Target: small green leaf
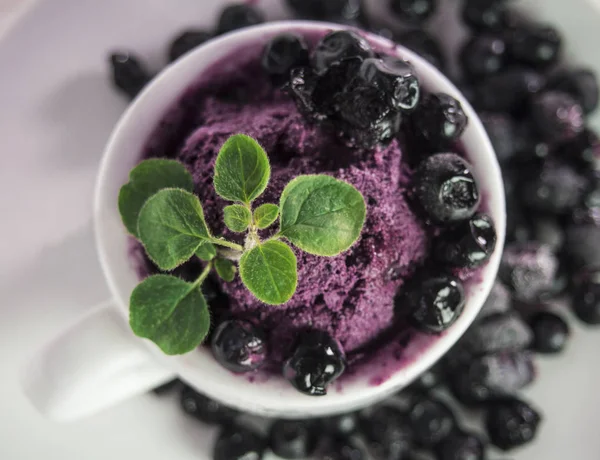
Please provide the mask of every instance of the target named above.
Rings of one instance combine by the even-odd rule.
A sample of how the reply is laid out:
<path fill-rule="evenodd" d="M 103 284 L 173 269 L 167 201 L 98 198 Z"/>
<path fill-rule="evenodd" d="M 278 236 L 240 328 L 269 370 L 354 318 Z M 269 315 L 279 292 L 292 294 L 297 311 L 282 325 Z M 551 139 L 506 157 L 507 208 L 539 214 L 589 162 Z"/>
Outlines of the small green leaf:
<path fill-rule="evenodd" d="M 334 256 L 349 249 L 359 237 L 366 218 L 366 207 L 364 199 L 360 192 L 350 184 L 325 175 L 308 175 L 297 177 L 286 186 L 281 196 L 280 203 L 281 223 L 280 234 L 285 237 L 296 246 L 306 252 L 322 256 Z"/>
<path fill-rule="evenodd" d="M 160 190 L 166 188 L 179 188 L 192 192 L 194 187 L 193 178 L 186 168 L 180 163 L 174 160 L 156 159 L 150 159 L 142 162 L 132 169 L 129 176 L 129 182 L 122 187 L 119 194 L 118 203 L 120 213 L 127 230 L 138 238 L 137 225 L 139 213 L 147 199 Z"/>
<path fill-rule="evenodd" d="M 212 243 L 206 242 L 199 246 L 195 253 L 200 259 L 208 262 L 215 258 L 217 253 L 216 248 Z"/>
<path fill-rule="evenodd" d="M 267 304 L 278 305 L 287 302 L 294 294 L 297 284 L 297 263 L 296 258 L 291 248 L 281 241 L 271 240 L 259 245 L 244 253 L 240 261 L 240 275 L 243 282 L 246 286 L 258 299 Z"/>
<path fill-rule="evenodd" d="M 138 225 L 138 233 L 149 257 L 154 262 L 163 270 L 170 270 L 180 265 L 192 257 L 201 245 L 211 238 L 204 219 L 203 210 L 199 199 L 192 193 L 179 189 L 163 189 L 147 200 L 139 214 Z"/>
<path fill-rule="evenodd" d="M 199 288 L 195 285 L 169 275 L 155 275 L 147 278 L 134 289 L 130 299 L 130 325 L 134 333 L 140 337 L 150 339 L 160 347 L 162 351 L 168 355 L 174 355 L 187 353 L 200 345 L 208 333 L 210 324 L 210 315 L 206 301 Z"/>
<path fill-rule="evenodd" d="M 274 204 L 267 203 L 258 207 L 254 212 L 254 220 L 256 225 L 259 229 L 263 229 L 267 228 L 273 224 L 277 218 L 279 213 L 279 207 Z"/>
<path fill-rule="evenodd" d="M 226 200 L 242 202 L 246 204 L 250 203 L 263 193 L 268 183 L 270 175 L 270 166 L 266 153 L 255 139 L 245 135 L 239 134 L 230 137 L 222 147 L 216 160 L 214 171 L 214 186 L 217 193 Z"/>
<path fill-rule="evenodd" d="M 215 269 L 217 273 L 223 280 L 227 282 L 231 282 L 234 280 L 235 276 L 237 270 L 235 264 L 229 260 L 225 259 L 216 259 L 214 263 Z"/>
<path fill-rule="evenodd" d="M 231 231 L 239 233 L 244 232 L 249 226 L 251 222 L 252 216 L 250 211 L 246 206 L 236 204 L 224 207 L 224 221 L 226 225 Z"/>

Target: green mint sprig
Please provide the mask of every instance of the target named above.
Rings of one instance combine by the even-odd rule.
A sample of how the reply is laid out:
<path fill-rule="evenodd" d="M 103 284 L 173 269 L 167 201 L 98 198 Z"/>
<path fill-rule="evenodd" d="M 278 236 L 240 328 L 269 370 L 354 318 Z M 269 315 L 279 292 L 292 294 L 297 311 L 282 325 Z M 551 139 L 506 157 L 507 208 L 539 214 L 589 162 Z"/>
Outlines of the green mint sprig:
<path fill-rule="evenodd" d="M 196 281 L 190 283 L 171 275 L 163 274 L 148 277 L 135 288 L 130 299 L 130 324 L 135 334 L 153 341 L 168 355 L 182 354 L 192 350 L 202 343 L 210 328 L 210 312 L 200 287 L 213 268 L 224 281 L 233 282 L 238 271 L 243 283 L 257 299 L 268 305 L 284 304 L 293 296 L 298 283 L 296 255 L 288 243 L 308 253 L 321 256 L 335 256 L 349 249 L 359 239 L 366 217 L 366 207 L 364 199 L 358 190 L 349 184 L 326 175 L 307 175 L 296 177 L 285 188 L 281 195 L 279 205 L 268 203 L 253 209 L 252 204 L 265 190 L 270 178 L 270 166 L 266 153 L 253 138 L 239 134 L 229 138 L 219 152 L 214 168 L 214 187 L 218 195 L 233 203 L 224 208 L 224 222 L 232 232 L 245 234 L 243 245 L 212 235 L 206 223 L 201 202 L 193 192 L 193 177 L 182 164 L 172 160 L 145 160 L 131 171 L 130 182 L 122 187 L 119 197 L 119 210 L 127 230 L 141 242 L 149 258 L 163 271 L 170 271 L 196 256 L 207 264 Z M 272 226 L 279 218 L 279 230 L 265 241 L 258 232 Z"/>

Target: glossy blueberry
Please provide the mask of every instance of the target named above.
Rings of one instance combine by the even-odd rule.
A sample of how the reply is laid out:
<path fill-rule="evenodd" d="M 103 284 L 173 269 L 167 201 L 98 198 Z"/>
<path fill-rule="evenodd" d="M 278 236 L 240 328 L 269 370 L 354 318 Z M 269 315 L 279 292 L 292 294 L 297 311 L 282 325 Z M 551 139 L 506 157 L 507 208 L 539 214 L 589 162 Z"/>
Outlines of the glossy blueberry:
<path fill-rule="evenodd" d="M 477 31 L 500 31 L 506 26 L 508 13 L 505 0 L 465 0 L 463 3 L 463 9 L 462 16 L 464 21 L 468 26 Z"/>
<path fill-rule="evenodd" d="M 580 225 L 571 225 L 567 228 L 566 237 L 565 253 L 571 268 L 576 269 L 588 266 L 600 266 L 600 227 L 594 224 L 582 224 Z"/>
<path fill-rule="evenodd" d="M 494 222 L 488 214 L 477 213 L 467 221 L 460 224 L 455 228 L 441 235 L 435 245 L 434 255 L 438 260 L 452 267 L 473 268 L 480 266 L 488 260 L 494 251 L 497 237 Z"/>
<path fill-rule="evenodd" d="M 539 353 L 549 354 L 560 353 L 564 348 L 568 341 L 570 334 L 569 328 L 565 320 L 559 315 L 549 312 L 539 312 L 529 319 L 530 326 L 534 334 L 534 339 L 532 348 Z"/>
<path fill-rule="evenodd" d="M 460 61 L 464 74 L 471 79 L 478 79 L 498 72 L 503 69 L 507 60 L 506 51 L 506 44 L 501 37 L 492 35 L 482 35 L 474 37 L 467 41 L 460 53 Z"/>
<path fill-rule="evenodd" d="M 313 66 L 318 73 L 324 73 L 331 65 L 344 59 L 357 57 L 365 59 L 373 56 L 373 52 L 368 42 L 356 33 L 351 31 L 343 30 L 331 32 L 321 39 L 315 48 L 312 55 L 312 60 Z"/>
<path fill-rule="evenodd" d="M 285 0 L 288 5 L 298 17 L 306 19 L 346 23 L 346 22 L 359 19 L 360 14 L 363 7 L 362 0 L 329 0 L 325 1 L 321 0 Z"/>
<path fill-rule="evenodd" d="M 363 418 L 360 423 L 361 433 L 365 438 L 369 451 L 375 460 L 392 460 L 404 458 L 411 447 L 413 438 L 413 431 L 406 415 L 402 413 L 397 409 L 383 406 L 376 408 L 374 412 L 368 417 Z"/>
<path fill-rule="evenodd" d="M 600 269 L 594 268 L 582 269 L 575 277 L 572 297 L 572 306 L 573 310 L 579 319 L 585 323 L 591 325 L 600 325 Z"/>
<path fill-rule="evenodd" d="M 150 80 L 151 76 L 142 64 L 139 58 L 131 53 L 125 52 L 115 52 L 110 55 L 110 61 L 112 77 L 112 82 L 117 89 L 133 100 L 137 95 Z"/>
<path fill-rule="evenodd" d="M 284 86 L 284 90 L 292 97 L 298 109 L 304 116 L 310 120 L 321 120 L 323 117 L 312 98 L 318 81 L 316 76 L 310 67 L 299 67 L 291 70 L 289 83 Z"/>
<path fill-rule="evenodd" d="M 532 383 L 535 378 L 535 370 L 532 352 L 526 351 L 513 351 L 511 352 L 500 352 L 475 358 L 471 357 L 456 368 L 450 377 L 450 386 L 453 393 L 458 400 L 467 405 L 477 405 L 517 391 Z"/>
<path fill-rule="evenodd" d="M 390 108 L 399 111 L 412 111 L 417 105 L 420 95 L 420 85 L 412 65 L 406 61 L 392 57 L 385 57 L 380 59 L 374 58 L 365 59 L 361 65 L 359 72 L 361 80 L 383 92 Z"/>
<path fill-rule="evenodd" d="M 575 225 L 595 225 L 596 227 L 600 227 L 600 178 L 597 177 L 592 180 L 588 189 L 584 194 L 580 204 L 574 209 L 571 217 L 572 221 Z"/>
<path fill-rule="evenodd" d="M 477 184 L 471 172 L 471 165 L 459 156 L 452 153 L 441 153 L 433 155 L 422 161 L 417 169 L 414 181 L 415 196 L 428 218 L 437 223 L 455 223 L 469 219 L 474 215 L 480 202 L 480 196 Z"/>
<path fill-rule="evenodd" d="M 390 0 L 390 7 L 392 12 L 401 20 L 409 23 L 418 25 L 423 24 L 426 20 L 430 18 L 437 8 L 437 0 Z"/>
<path fill-rule="evenodd" d="M 532 122 L 527 120 L 523 120 L 518 123 L 515 133 L 516 154 L 514 159 L 526 164 L 529 163 L 535 166 L 542 160 L 548 158 L 555 148 L 555 146 L 551 146 L 549 142 L 543 139 L 541 135 L 537 131 Z"/>
<path fill-rule="evenodd" d="M 368 454 L 362 445 L 353 437 L 337 436 L 325 440 L 324 449 L 318 455 L 318 460 L 368 460 L 369 458 Z"/>
<path fill-rule="evenodd" d="M 583 132 L 585 123 L 583 110 L 579 103 L 569 95 L 565 93 L 554 91 L 546 91 L 536 96 L 533 100 L 531 114 L 534 126 L 541 137 L 545 140 L 552 143 L 558 143 L 567 141 L 574 138 L 578 135 Z"/>
<path fill-rule="evenodd" d="M 217 34 L 224 34 L 239 29 L 263 23 L 265 19 L 261 11 L 249 4 L 241 3 L 235 3 L 227 6 L 223 9 L 218 20 L 217 29 Z"/>
<path fill-rule="evenodd" d="M 445 58 L 438 40 L 424 30 L 420 29 L 415 29 L 403 33 L 394 37 L 394 41 L 415 52 L 437 68 L 442 71 L 444 71 L 446 65 Z"/>
<path fill-rule="evenodd" d="M 558 214 L 562 214 L 573 209 L 580 201 L 586 188 L 586 180 L 568 165 L 546 160 L 540 170 L 531 170 L 523 182 L 522 197 L 524 204 L 532 209 L 547 213 Z"/>
<path fill-rule="evenodd" d="M 192 416 L 205 423 L 212 424 L 219 424 L 230 423 L 237 414 L 235 410 L 222 405 L 222 404 L 207 397 L 186 386 L 181 392 L 180 398 L 181 406 L 184 412 Z"/>
<path fill-rule="evenodd" d="M 262 365 L 266 359 L 267 353 L 264 332 L 249 322 L 241 320 L 230 320 L 222 323 L 217 327 L 212 337 L 211 343 L 211 347 L 213 355 L 219 364 L 231 371 L 237 373 L 243 373 L 256 369 Z"/>
<path fill-rule="evenodd" d="M 170 46 L 168 55 L 170 63 L 197 47 L 201 45 L 212 38 L 212 35 L 207 31 L 195 29 L 191 29 L 183 32 L 174 39 Z"/>
<path fill-rule="evenodd" d="M 366 111 L 372 111 L 372 110 L 389 112 L 389 108 L 385 103 L 384 97 L 383 93 L 376 88 L 366 85 L 360 83 L 360 79 L 356 78 L 363 60 L 362 58 L 355 56 L 334 62 L 323 72 L 316 78 L 312 95 L 312 104 L 316 107 L 319 112 L 325 116 L 334 117 L 339 113 L 340 109 L 339 104 L 342 103 L 351 108 L 354 104 L 360 104 L 363 102 L 359 98 L 372 96 L 379 99 L 374 101 L 376 107 L 370 108 L 361 108 Z"/>
<path fill-rule="evenodd" d="M 356 147 L 368 149 L 373 149 L 379 144 L 383 145 L 387 144 L 397 135 L 400 130 L 402 119 L 402 115 L 391 110 L 387 115 L 380 118 L 375 118 L 367 125 L 363 124 L 364 127 L 349 125 L 342 121 L 336 124 L 336 128 L 338 128 L 340 137 L 344 140 L 347 145 L 353 148 Z M 370 112 L 364 108 L 360 113 L 365 114 Z M 368 119 L 364 116 L 363 120 Z"/>
<path fill-rule="evenodd" d="M 431 397 L 421 397 L 416 400 L 408 412 L 408 417 L 409 425 L 413 430 L 415 441 L 419 444 L 425 447 L 432 447 L 439 443 L 449 436 L 456 424 L 454 415 L 448 406 L 439 400 Z"/>
<path fill-rule="evenodd" d="M 508 69 L 499 73 L 489 76 L 476 86 L 474 98 L 476 107 L 481 110 L 487 111 L 498 112 L 522 113 L 528 107 L 531 97 L 540 91 L 545 86 L 545 78 L 540 74 L 532 70 L 514 69 Z"/>
<path fill-rule="evenodd" d="M 559 58 L 562 42 L 560 35 L 557 30 L 552 27 L 544 26 L 535 26 L 531 27 L 518 27 L 510 32 L 509 45 L 510 51 L 512 58 L 518 62 L 533 68 L 545 69 L 556 62 Z"/>
<path fill-rule="evenodd" d="M 422 279 L 414 286 L 409 289 L 408 295 L 403 299 L 407 303 L 406 307 L 410 309 L 412 318 L 415 325 L 426 332 L 439 333 L 449 328 L 461 314 L 465 303 L 465 295 L 463 286 L 460 280 L 451 276 L 441 275 L 440 276 Z"/>
<path fill-rule="evenodd" d="M 517 128 L 512 118 L 504 114 L 500 113 L 482 112 L 479 116 L 489 137 L 499 162 L 504 163 L 512 159 L 515 155 L 519 146 L 516 140 L 517 134 Z"/>
<path fill-rule="evenodd" d="M 586 68 L 576 68 L 558 72 L 549 79 L 548 88 L 566 93 L 575 99 L 582 107 L 585 113 L 588 114 L 594 111 L 598 105 L 599 99 L 599 94 L 598 81 L 594 71 Z"/>
<path fill-rule="evenodd" d="M 497 279 L 491 290 L 489 295 L 481 309 L 477 319 L 482 319 L 495 314 L 501 314 L 506 313 L 512 308 L 512 298 L 508 289 Z"/>
<path fill-rule="evenodd" d="M 213 460 L 261 460 L 266 449 L 266 441 L 257 434 L 243 427 L 238 426 L 234 424 L 229 424 L 224 426 L 218 436 L 213 448 Z"/>
<path fill-rule="evenodd" d="M 282 84 L 289 80 L 291 68 L 307 66 L 309 57 L 307 44 L 301 36 L 290 33 L 278 35 L 270 40 L 265 47 L 261 61 L 263 69 L 273 78 L 275 83 Z"/>
<path fill-rule="evenodd" d="M 183 385 L 183 383 L 178 379 L 174 379 L 164 384 L 154 388 L 152 391 L 155 394 L 159 396 L 165 394 L 167 394 Z"/>
<path fill-rule="evenodd" d="M 436 455 L 438 460 L 485 460 L 486 456 L 486 448 L 480 436 L 474 433 L 456 429 L 449 436 L 436 446 Z"/>
<path fill-rule="evenodd" d="M 333 435 L 347 436 L 353 433 L 357 430 L 359 422 L 358 413 L 352 412 L 335 416 L 323 418 L 319 420 L 319 427 L 326 433 Z"/>
<path fill-rule="evenodd" d="M 555 252 L 558 252 L 562 248 L 565 241 L 565 233 L 563 227 L 557 219 L 549 216 L 547 217 L 536 217 L 532 223 L 532 238 L 537 241 L 547 246 Z"/>
<path fill-rule="evenodd" d="M 469 329 L 461 341 L 462 345 L 468 348 L 473 355 L 483 355 L 503 351 L 511 351 L 524 349 L 528 347 L 533 340 L 533 334 L 530 328 L 517 314 L 496 314 L 486 317 Z"/>
<path fill-rule="evenodd" d="M 558 270 L 558 260 L 554 253 L 546 246 L 532 242 L 527 243 L 514 243 L 506 246 L 503 255 L 499 272 L 500 279 L 510 288 L 516 298 L 525 302 L 534 302 L 546 292 L 552 290 Z"/>
<path fill-rule="evenodd" d="M 495 402 L 489 406 L 486 416 L 486 426 L 489 438 L 494 445 L 505 451 L 524 445 L 530 442 L 535 438 L 539 424 L 541 423 L 541 415 L 532 407 L 527 403 L 516 398 L 507 398 Z"/>
<path fill-rule="evenodd" d="M 269 446 L 274 454 L 285 459 L 302 459 L 311 456 L 316 449 L 319 435 L 313 422 L 301 420 L 276 420 L 271 426 L 269 438 Z"/>
<path fill-rule="evenodd" d="M 333 115 L 338 115 L 342 120 L 348 123 L 353 127 L 361 129 L 365 129 L 372 125 L 373 123 L 383 119 L 391 113 L 386 93 L 376 87 L 359 82 L 358 84 L 349 86 L 345 91 L 337 95 L 333 104 L 334 110 L 338 112 Z M 315 91 L 315 101 L 317 96 Z"/>
<path fill-rule="evenodd" d="M 451 96 L 443 93 L 428 94 L 423 96 L 418 108 L 413 115 L 414 127 L 433 145 L 441 147 L 447 146 L 460 137 L 464 131 L 468 122 L 468 118 L 464 112 L 460 102 Z"/>
<path fill-rule="evenodd" d="M 284 364 L 283 375 L 298 391 L 313 396 L 320 396 L 327 394 L 327 386 L 335 380 L 344 372 L 346 365 L 345 355 L 340 346 L 328 333 L 320 331 L 310 331 L 301 335 L 293 351 L 292 355 Z"/>
<path fill-rule="evenodd" d="M 583 172 L 588 172 L 600 178 L 600 140 L 597 134 L 593 130 L 586 128 L 577 136 L 560 145 L 557 150 L 558 154 L 578 168 Z"/>

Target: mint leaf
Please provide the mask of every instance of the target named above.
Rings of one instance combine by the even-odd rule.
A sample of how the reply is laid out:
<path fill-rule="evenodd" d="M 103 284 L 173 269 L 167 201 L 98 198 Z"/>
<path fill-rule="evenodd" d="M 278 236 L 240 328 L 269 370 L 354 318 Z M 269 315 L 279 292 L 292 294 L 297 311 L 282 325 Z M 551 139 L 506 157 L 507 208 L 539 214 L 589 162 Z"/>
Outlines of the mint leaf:
<path fill-rule="evenodd" d="M 230 137 L 222 147 L 216 160 L 214 171 L 214 186 L 217 193 L 226 200 L 241 202 L 246 204 L 250 203 L 263 193 L 268 183 L 270 175 L 270 166 L 266 153 L 255 139 L 245 135 L 239 134 Z"/>
<path fill-rule="evenodd" d="M 226 225 L 231 231 L 239 233 L 243 232 L 248 229 L 251 222 L 252 216 L 250 210 L 246 207 L 241 205 L 232 205 L 224 207 L 224 221 Z"/>
<path fill-rule="evenodd" d="M 246 286 L 258 299 L 267 304 L 278 305 L 287 302 L 294 294 L 297 284 L 297 262 L 294 254 L 290 247 L 281 241 L 271 240 L 257 246 L 243 254 L 239 265 L 241 279 Z"/>
<path fill-rule="evenodd" d="M 217 253 L 216 248 L 212 243 L 206 242 L 199 246 L 195 253 L 200 259 L 208 262 L 215 258 Z"/>
<path fill-rule="evenodd" d="M 279 213 L 279 207 L 274 204 L 267 203 L 258 207 L 254 212 L 254 220 L 256 225 L 259 229 L 263 229 L 267 228 L 273 224 L 277 218 Z"/>
<path fill-rule="evenodd" d="M 147 199 L 160 190 L 166 188 L 179 188 L 192 192 L 194 187 L 193 178 L 186 168 L 180 163 L 174 160 L 156 159 L 150 159 L 142 162 L 132 169 L 129 176 L 129 182 L 121 188 L 118 199 L 118 205 L 122 220 L 128 231 L 134 236 L 138 237 L 137 226 L 139 213 Z"/>
<path fill-rule="evenodd" d="M 169 275 L 155 275 L 147 278 L 134 289 L 130 299 L 130 325 L 134 333 L 140 337 L 150 339 L 159 346 L 162 351 L 168 355 L 175 355 L 187 353 L 200 345 L 208 333 L 210 324 L 210 316 L 206 301 L 199 288 L 195 285 Z"/>
<path fill-rule="evenodd" d="M 202 207 L 198 198 L 192 193 L 179 189 L 163 189 L 147 200 L 140 212 L 138 222 L 138 231 L 139 237 L 150 259 L 163 270 L 170 270 L 180 265 L 192 257 L 199 247 L 211 237 L 205 222 Z"/>
<path fill-rule="evenodd" d="M 234 280 L 235 276 L 237 270 L 235 264 L 229 260 L 225 259 L 215 259 L 214 266 L 217 273 L 223 280 L 227 282 L 231 282 Z"/>
<path fill-rule="evenodd" d="M 364 199 L 360 192 L 350 184 L 325 175 L 308 175 L 297 177 L 286 186 L 280 198 L 281 227 L 279 233 L 296 246 L 306 252 L 322 256 L 334 256 L 350 248 L 360 235 L 366 216 L 366 207 Z"/>

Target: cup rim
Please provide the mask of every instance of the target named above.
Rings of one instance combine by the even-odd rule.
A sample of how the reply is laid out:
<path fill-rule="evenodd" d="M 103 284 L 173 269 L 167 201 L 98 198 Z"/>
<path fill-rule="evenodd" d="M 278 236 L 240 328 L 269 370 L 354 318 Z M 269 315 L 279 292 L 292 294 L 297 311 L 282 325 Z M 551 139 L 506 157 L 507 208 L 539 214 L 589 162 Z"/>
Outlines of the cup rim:
<path fill-rule="evenodd" d="M 504 193 L 500 170 L 494 151 L 484 128 L 472 107 L 453 84 L 434 67 L 414 53 L 383 38 L 361 30 L 361 34 L 373 44 L 412 62 L 420 77 L 427 82 L 426 86 L 451 94 L 460 101 L 469 119 L 469 125 L 462 139 L 465 146 L 472 143 L 477 146 L 478 158 L 474 166 L 475 174 L 480 168 L 485 170 L 485 179 L 477 177 L 479 183 L 484 183 L 490 212 L 497 225 L 497 245 L 494 253 L 482 271 L 482 280 L 470 289 L 464 311 L 452 327 L 439 337 L 415 360 L 396 371 L 380 385 L 373 386 L 362 376 L 354 378 L 340 389 L 333 385 L 326 397 L 317 398 L 300 394 L 281 378 L 270 377 L 266 382 L 252 383 L 243 376 L 237 376 L 209 364 L 208 359 L 218 366 L 207 349 L 176 357 L 167 357 L 150 341 L 142 340 L 150 352 L 161 362 L 203 393 L 239 409 L 263 415 L 293 417 L 320 416 L 358 409 L 375 402 L 405 386 L 437 361 L 463 334 L 476 317 L 495 281 L 504 242 L 506 221 Z M 94 225 L 98 254 L 109 288 L 124 318 L 128 318 L 128 297 L 135 284 L 129 290 L 124 285 L 131 284 L 133 268 L 128 254 L 115 254 L 115 248 L 123 249 L 129 238 L 120 221 L 115 194 L 125 181 L 130 169 L 139 162 L 142 148 L 169 105 L 174 104 L 187 88 L 200 78 L 201 73 L 242 44 L 263 40 L 280 32 L 323 32 L 349 28 L 341 25 L 310 21 L 278 21 L 247 28 L 218 37 L 199 47 L 163 70 L 141 93 L 126 110 L 114 128 L 103 154 L 96 183 L 94 202 Z M 129 163 L 129 169 L 124 173 L 118 169 L 118 161 Z M 198 364 L 209 368 L 211 378 L 207 379 L 205 373 L 199 372 Z M 137 152 L 133 157 L 127 147 L 138 144 Z M 157 99 L 162 100 L 163 110 L 149 110 L 158 104 Z M 468 152 L 474 149 L 464 147 Z"/>

